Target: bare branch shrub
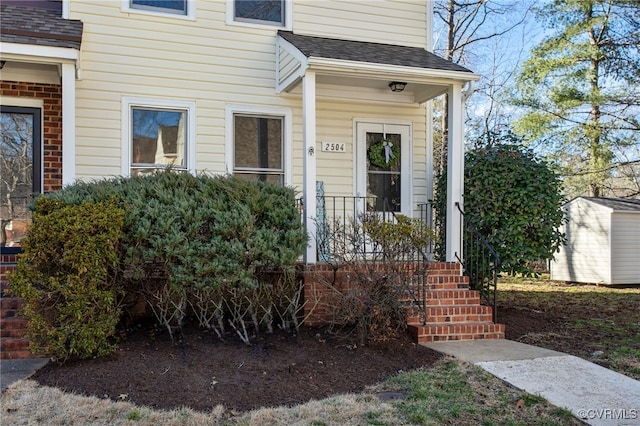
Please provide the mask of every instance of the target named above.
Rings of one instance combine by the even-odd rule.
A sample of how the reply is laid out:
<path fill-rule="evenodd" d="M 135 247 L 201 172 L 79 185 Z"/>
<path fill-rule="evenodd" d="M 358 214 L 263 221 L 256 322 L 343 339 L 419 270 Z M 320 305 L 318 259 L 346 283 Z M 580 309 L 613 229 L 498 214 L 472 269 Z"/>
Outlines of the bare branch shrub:
<path fill-rule="evenodd" d="M 325 296 L 330 312 L 330 323 L 334 329 L 351 330 L 356 333 L 361 344 L 365 344 L 369 341 L 385 339 L 406 327 L 406 318 L 412 302 L 419 303 L 419 297 L 416 293 L 422 283 L 426 282 L 427 262 L 424 252 L 432 236 L 431 230 L 418 220 L 401 215 L 390 215 L 383 217 L 376 213 L 367 213 L 354 218 L 341 219 L 337 218 L 328 223 L 323 224 L 328 237 L 321 242 L 327 246 L 318 247 L 327 255 L 327 262 L 332 272 L 331 276 L 318 275 L 319 282 L 329 290 Z"/>

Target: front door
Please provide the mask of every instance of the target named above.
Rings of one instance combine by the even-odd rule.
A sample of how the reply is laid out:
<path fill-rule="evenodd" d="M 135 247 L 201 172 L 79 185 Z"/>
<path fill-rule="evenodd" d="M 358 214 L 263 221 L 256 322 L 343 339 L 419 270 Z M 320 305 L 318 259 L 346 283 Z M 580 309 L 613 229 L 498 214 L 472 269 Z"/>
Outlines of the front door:
<path fill-rule="evenodd" d="M 366 122 L 356 122 L 356 197 L 367 197 L 367 207 L 368 211 L 387 212 L 399 212 L 411 216 L 411 161 L 411 126 L 407 124 L 390 124 Z"/>

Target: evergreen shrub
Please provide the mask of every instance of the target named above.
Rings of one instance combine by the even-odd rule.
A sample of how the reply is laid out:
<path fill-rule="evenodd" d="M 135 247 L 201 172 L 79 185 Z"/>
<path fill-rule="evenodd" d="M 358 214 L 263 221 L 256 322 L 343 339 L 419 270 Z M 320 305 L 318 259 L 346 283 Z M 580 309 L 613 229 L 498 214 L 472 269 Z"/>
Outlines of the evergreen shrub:
<path fill-rule="evenodd" d="M 533 274 L 531 262 L 551 259 L 565 239 L 560 229 L 563 216 L 561 207 L 564 202 L 559 177 L 546 163 L 538 158 L 532 151 L 513 141 L 511 135 L 495 135 L 492 140 L 495 144 L 481 145 L 465 153 L 464 199 L 464 214 L 477 228 L 498 253 L 501 260 L 501 271 L 511 274 L 521 273 L 527 275 Z M 441 236 L 437 240 L 436 250 L 440 258 L 444 258 L 444 236 L 446 229 L 446 169 L 437 179 L 434 206 L 436 210 L 436 224 Z"/>
<path fill-rule="evenodd" d="M 70 357 L 79 358 L 89 358 L 108 354 L 114 350 L 116 326 L 120 318 L 121 310 L 119 304 L 122 294 L 122 288 L 116 278 L 119 254 L 118 247 L 124 221 L 124 212 L 113 201 L 87 202 L 72 206 L 59 200 L 43 197 L 36 200 L 33 215 L 33 221 L 26 238 L 22 240 L 22 250 L 15 273 L 11 275 L 11 293 L 26 300 L 24 310 L 29 319 L 29 334 L 32 350 L 36 353 L 51 355 L 61 362 Z"/>
<path fill-rule="evenodd" d="M 120 262 L 125 287 L 128 294 L 143 293 L 159 321 L 172 333 L 181 328 L 184 319 L 192 309 L 200 324 L 222 334 L 225 324 L 230 324 L 245 341 L 249 339 L 248 322 L 257 328 L 264 325 L 271 330 L 275 318 L 297 314 L 297 307 L 282 306 L 282 300 L 294 302 L 300 290 L 294 282 L 295 263 L 306 247 L 307 239 L 295 203 L 294 190 L 265 183 L 250 182 L 239 178 L 203 175 L 196 176 L 167 170 L 128 178 L 117 178 L 88 183 L 78 183 L 55 193 L 52 197 L 74 205 L 84 200 L 101 201 L 112 198 L 126 211 Z M 277 271 L 280 278 L 272 282 L 264 282 L 265 271 Z M 281 317 L 283 325 L 290 323 Z"/>

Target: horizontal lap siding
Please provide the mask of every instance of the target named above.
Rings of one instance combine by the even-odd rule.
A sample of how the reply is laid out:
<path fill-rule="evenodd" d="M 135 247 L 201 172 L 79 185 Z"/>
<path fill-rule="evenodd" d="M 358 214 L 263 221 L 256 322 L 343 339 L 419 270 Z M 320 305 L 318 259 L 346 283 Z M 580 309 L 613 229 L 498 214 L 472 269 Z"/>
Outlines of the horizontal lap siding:
<path fill-rule="evenodd" d="M 339 1 L 320 0 L 316 1 L 303 1 L 296 3 L 294 21 L 294 30 L 302 33 L 329 37 L 422 47 L 425 45 L 426 29 L 425 25 L 426 15 L 426 2 L 422 0 L 374 1 L 355 0 L 351 1 Z"/>
<path fill-rule="evenodd" d="M 122 12 L 119 1 L 102 2 L 74 0 L 70 2 L 70 19 L 82 19 L 84 24 L 81 79 L 77 81 L 77 117 L 76 146 L 78 178 L 86 180 L 121 174 L 122 142 L 122 97 L 154 98 L 196 102 L 196 169 L 215 173 L 225 173 L 225 107 L 230 104 L 290 108 L 293 114 L 293 184 L 299 191 L 302 186 L 302 96 L 291 94 L 275 95 L 275 30 L 269 27 L 257 28 L 226 24 L 226 4 L 222 1 L 196 1 L 196 20 Z M 414 152 L 414 181 L 424 186 L 424 109 L 415 105 L 406 105 L 328 100 L 325 96 L 332 92 L 319 83 L 317 90 L 318 98 L 318 179 L 326 181 L 327 192 L 353 195 L 353 117 L 413 121 Z M 367 2 L 299 1 L 294 4 L 294 31 L 301 33 L 423 46 L 425 34 L 425 4 L 417 1 Z M 319 143 L 324 140 L 347 143 L 348 152 L 344 154 L 321 153 Z M 345 93 L 353 89 L 344 86 Z M 424 193 L 423 188 L 413 193 Z"/>
<path fill-rule="evenodd" d="M 612 216 L 612 233 L 611 237 L 612 245 L 612 284 L 640 284 L 640 213 L 636 213 L 614 212 Z"/>
<path fill-rule="evenodd" d="M 568 204 L 566 216 L 568 221 L 564 228 L 566 235 L 567 243 L 555 256 L 555 260 L 552 264 L 552 279 L 557 280 L 591 283 L 610 283 L 611 250 L 609 241 L 610 219 L 610 210 L 582 199 L 578 199 Z"/>
<path fill-rule="evenodd" d="M 196 102 L 196 168 L 214 173 L 225 173 L 224 154 L 225 105 L 232 104 L 275 106 L 290 106 L 291 101 L 275 96 L 274 88 L 275 66 L 275 30 L 269 29 L 227 26 L 225 22 L 225 2 L 196 2 L 196 21 L 121 12 L 119 2 L 71 2 L 71 18 L 83 19 L 84 27 L 82 62 L 82 80 L 77 81 L 77 172 L 80 178 L 88 179 L 121 174 L 122 149 L 121 132 L 121 97 L 154 98 Z M 100 155 L 95 155 L 97 147 Z"/>
<path fill-rule="evenodd" d="M 425 128 L 425 109 L 416 105 L 391 107 L 382 104 L 376 105 L 324 100 L 320 100 L 317 107 L 317 125 L 318 129 L 317 140 L 317 179 L 324 181 L 325 195 L 354 196 L 354 119 L 372 119 L 381 123 L 401 121 L 411 122 L 413 126 L 412 178 L 414 182 L 414 202 L 424 202 L 426 169 Z M 346 153 L 322 152 L 320 144 L 324 141 L 341 143 L 345 143 Z M 322 94 L 322 85 L 318 90 L 318 96 Z M 297 179 L 302 179 L 302 175 L 298 174 Z"/>

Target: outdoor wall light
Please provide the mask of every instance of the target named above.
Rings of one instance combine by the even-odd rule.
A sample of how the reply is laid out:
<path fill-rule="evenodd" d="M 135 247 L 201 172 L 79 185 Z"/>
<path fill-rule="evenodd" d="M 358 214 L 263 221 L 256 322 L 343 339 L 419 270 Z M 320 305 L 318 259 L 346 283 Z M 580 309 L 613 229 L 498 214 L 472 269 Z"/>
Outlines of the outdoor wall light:
<path fill-rule="evenodd" d="M 389 83 L 389 88 L 390 88 L 392 92 L 402 92 L 405 88 L 407 84 L 408 83 L 402 82 L 393 81 Z"/>

